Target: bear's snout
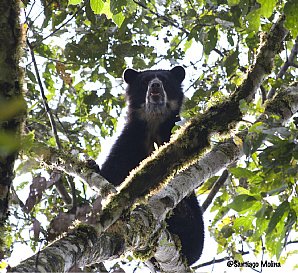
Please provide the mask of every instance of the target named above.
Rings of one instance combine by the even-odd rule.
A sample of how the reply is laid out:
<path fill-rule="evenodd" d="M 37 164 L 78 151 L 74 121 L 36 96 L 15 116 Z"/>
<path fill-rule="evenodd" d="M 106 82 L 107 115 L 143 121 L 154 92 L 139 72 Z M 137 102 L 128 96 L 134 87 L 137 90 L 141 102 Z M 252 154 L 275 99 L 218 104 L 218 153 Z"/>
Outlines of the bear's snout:
<path fill-rule="evenodd" d="M 157 78 L 155 78 L 149 82 L 148 87 L 147 96 L 147 100 L 149 103 L 158 104 L 163 104 L 165 100 L 165 93 L 162 81 Z"/>

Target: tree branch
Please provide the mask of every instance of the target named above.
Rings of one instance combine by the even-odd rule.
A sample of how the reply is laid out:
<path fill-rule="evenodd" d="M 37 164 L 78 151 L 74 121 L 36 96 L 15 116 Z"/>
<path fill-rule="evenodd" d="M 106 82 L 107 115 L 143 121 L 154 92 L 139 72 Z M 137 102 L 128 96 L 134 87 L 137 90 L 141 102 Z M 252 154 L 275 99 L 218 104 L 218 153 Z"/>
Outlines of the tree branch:
<path fill-rule="evenodd" d="M 58 170 L 77 178 L 88 184 L 91 188 L 95 188 L 101 194 L 102 198 L 106 197 L 111 193 L 116 191 L 112 184 L 111 184 L 104 178 L 91 166 L 88 160 L 82 160 L 78 159 L 78 155 L 73 155 L 70 153 L 67 154 L 54 148 L 45 145 L 39 142 L 32 150 L 35 154 L 35 158 L 44 168 L 52 170 Z"/>
<path fill-rule="evenodd" d="M 238 144 L 236 144 L 233 137 L 223 142 L 218 144 L 208 153 L 203 156 L 200 160 L 183 172 L 179 174 L 163 189 L 158 193 L 151 197 L 148 202 L 154 217 L 157 217 L 158 221 L 162 221 L 171 209 L 172 209 L 193 190 L 196 188 L 209 178 L 214 176 L 217 172 L 233 163 L 243 155 L 243 144 L 246 138 L 252 134 L 246 130 L 240 133 L 235 137 L 243 140 Z M 256 122 L 264 122 L 266 125 L 267 120 L 272 114 L 279 115 L 281 123 L 286 121 L 298 111 L 298 84 L 295 85 L 277 94 L 273 100 L 267 102 L 264 113 L 259 118 Z M 219 180 L 224 181 L 227 174 L 225 171 Z"/>
<path fill-rule="evenodd" d="M 180 26 L 180 24 L 171 18 L 168 17 L 164 15 L 159 14 L 159 13 L 152 10 L 144 4 L 139 1 L 135 0 L 132 1 L 141 7 L 145 9 L 151 13 L 155 15 L 159 18 L 163 20 L 176 28 L 180 30 L 188 35 L 190 34 L 190 32 L 184 28 Z"/>
<path fill-rule="evenodd" d="M 57 32 L 67 25 L 70 21 L 74 19 L 78 14 L 85 6 L 85 4 L 82 4 L 77 10 L 76 12 L 72 14 L 72 16 L 57 28 L 54 30 L 48 35 L 44 37 L 43 37 L 39 40 L 34 43 L 34 46 L 31 45 L 32 48 L 36 47 L 36 46 L 41 44 L 44 41 L 50 37 L 54 36 Z M 40 14 L 31 22 L 33 23 L 42 13 L 41 11 Z M 49 6 L 53 1 L 50 1 L 47 5 Z M 26 15 L 26 23 L 28 17 Z M 31 25 L 28 26 L 31 27 Z"/>
<path fill-rule="evenodd" d="M 203 214 L 207 209 L 208 207 L 212 202 L 215 196 L 218 192 L 219 190 L 223 185 L 227 179 L 229 174 L 227 170 L 224 170 L 222 174 L 214 184 L 208 196 L 204 202 L 201 207 Z"/>
<path fill-rule="evenodd" d="M 28 39 L 27 40 L 27 44 L 29 48 L 34 66 L 36 75 L 40 89 L 42 101 L 43 101 L 44 107 L 49 119 L 54 137 L 56 142 L 56 144 L 59 150 L 62 150 L 62 146 L 58 135 L 56 123 L 54 117 L 50 108 L 47 101 L 42 83 L 37 64 L 35 57 L 34 49 Z M 63 195 L 60 196 L 64 197 L 68 196 L 68 204 L 70 201 L 70 196 L 65 194 L 67 194 L 67 190 L 66 189 L 62 183 L 58 182 L 56 185 L 57 188 L 59 193 Z"/>
<path fill-rule="evenodd" d="M 276 77 L 276 79 L 279 79 L 283 77 L 290 66 L 296 67 L 297 69 L 298 65 L 294 63 L 295 58 L 297 57 L 298 51 L 298 37 L 297 35 L 295 42 L 295 43 L 291 51 L 290 55 L 287 59 L 287 60 L 282 67 Z M 275 88 L 271 88 L 271 89 L 268 94 L 267 98 L 270 99 L 273 97 L 276 91 Z"/>
<path fill-rule="evenodd" d="M 206 266 L 213 265 L 216 263 L 220 263 L 231 259 L 231 257 L 229 256 L 226 257 L 218 259 L 214 259 L 208 262 L 203 263 L 193 267 L 191 268 L 194 270 L 201 268 Z M 239 252 L 239 254 L 243 255 L 241 256 L 249 254 L 249 251 L 244 251 L 246 252 Z"/>
<path fill-rule="evenodd" d="M 94 263 L 98 263 L 106 259 L 112 259 L 118 257 L 126 251 L 137 250 L 152 249 L 156 242 L 157 237 L 156 232 L 160 227 L 160 223 L 165 219 L 167 213 L 186 196 L 186 195 L 210 176 L 214 175 L 217 171 L 237 159 L 243 154 L 242 145 L 236 145 L 231 137 L 230 139 L 216 146 L 196 163 L 182 173 L 178 175 L 162 190 L 157 194 L 151 197 L 148 205 L 140 205 L 113 224 L 103 233 L 99 236 L 101 229 L 95 228 L 85 225 L 81 226 L 61 239 L 56 241 L 40 252 L 37 267 L 35 267 L 36 255 L 23 262 L 18 266 L 10 270 L 16 272 L 32 271 L 36 271 L 65 272 L 76 263 L 81 266 L 85 266 Z M 298 109 L 298 84 L 278 94 L 273 100 L 268 102 L 264 113 L 257 122 L 262 121 L 266 123 L 267 118 L 272 114 L 279 115 L 282 123 L 290 118 Z M 243 140 L 249 132 L 246 130 L 237 136 Z M 166 264 L 161 265 L 167 268 L 171 268 L 174 264 L 167 264 L 170 261 L 166 260 Z M 165 247 L 168 244 L 162 244 L 161 247 Z M 115 214 L 110 216 L 115 219 Z M 175 262 L 179 263 L 179 258 Z M 113 210 L 109 213 L 115 213 Z M 164 248 L 163 252 L 167 252 Z"/>
<path fill-rule="evenodd" d="M 117 219 L 118 219 L 125 209 L 129 208 L 140 196 L 144 196 L 158 188 L 160 184 L 167 183 L 170 176 L 175 175 L 192 164 L 195 161 L 207 150 L 211 147 L 209 140 L 210 136 L 214 133 L 220 133 L 227 132 L 231 126 L 237 121 L 241 120 L 242 114 L 239 107 L 240 101 L 243 99 L 250 101 L 258 88 L 259 88 L 266 74 L 270 73 L 275 55 L 280 52 L 282 43 L 288 32 L 283 26 L 284 17 L 280 17 L 282 18 L 273 26 L 268 34 L 261 44 L 257 55 L 255 63 L 249 70 L 246 78 L 236 91 L 231 95 L 230 99 L 218 105 L 211 107 L 205 114 L 191 120 L 186 127 L 172 138 L 171 142 L 163 146 L 150 157 L 142 162 L 119 187 L 121 194 L 111 198 L 111 202 L 106 207 L 103 212 L 98 224 L 99 231 L 103 231 Z M 167 166 L 166 171 L 164 166 Z"/>
<path fill-rule="evenodd" d="M 52 113 L 47 101 L 41 79 L 40 77 L 38 68 L 35 57 L 34 50 L 28 39 L 27 40 L 27 44 L 29 48 L 34 66 L 35 70 L 35 72 L 38 82 L 40 88 L 41 96 L 44 106 L 50 122 L 52 130 L 58 149 L 61 150 L 62 146 L 61 146 L 57 131 L 56 124 Z"/>
<path fill-rule="evenodd" d="M 250 100 L 253 95 L 260 85 L 266 73 L 270 72 L 275 54 L 280 51 L 281 44 L 287 33 L 283 26 L 283 18 L 274 25 L 266 38 L 267 40 L 262 41 L 254 66 L 250 69 L 243 83 L 231 96 L 230 100 L 226 101 L 219 105 L 210 108 L 205 114 L 190 121 L 184 132 L 175 136 L 170 143 L 162 147 L 150 158 L 144 161 L 120 187 L 121 193 L 111 198 L 110 203 L 103 212 L 98 224 L 99 231 L 103 231 L 116 220 L 118 219 L 125 209 L 129 208 L 139 197 L 144 196 L 158 188 L 161 184 L 165 183 L 169 180 L 169 176 L 174 175 L 189 166 L 210 148 L 209 137 L 215 132 L 221 133 L 227 131 L 232 123 L 241 119 L 242 115 L 239 108 L 239 104 L 242 99 Z M 48 167 L 59 169 L 73 175 L 78 175 L 89 184 L 100 188 L 105 187 L 110 184 L 100 177 L 100 175 L 85 168 L 86 164 L 76 160 L 69 155 L 55 155 L 51 149 L 52 156 L 44 156 L 44 162 L 58 162 L 58 164 L 50 165 Z M 188 187 L 184 193 L 184 198 L 189 191 Z M 199 185 L 194 184 L 192 189 Z M 165 164 L 169 169 L 164 169 Z M 210 164 L 215 164 L 214 160 Z"/>
<path fill-rule="evenodd" d="M 21 48 L 22 47 L 21 40 L 22 33 L 20 28 L 19 15 L 19 1 L 6 1 L 0 0 L 1 17 L 0 32 L 0 65 L 1 69 L 0 78 L 0 136 L 1 134 L 0 170 L 0 233 L 4 235 L 4 223 L 8 216 L 8 203 L 10 187 L 14 178 L 14 163 L 21 145 L 21 128 L 26 112 L 26 103 L 23 97 L 21 79 L 22 73 L 19 67 L 19 60 L 22 55 Z M 2 255 L 2 248 L 6 244 L 4 243 L 5 235 L 0 237 L 0 260 Z"/>

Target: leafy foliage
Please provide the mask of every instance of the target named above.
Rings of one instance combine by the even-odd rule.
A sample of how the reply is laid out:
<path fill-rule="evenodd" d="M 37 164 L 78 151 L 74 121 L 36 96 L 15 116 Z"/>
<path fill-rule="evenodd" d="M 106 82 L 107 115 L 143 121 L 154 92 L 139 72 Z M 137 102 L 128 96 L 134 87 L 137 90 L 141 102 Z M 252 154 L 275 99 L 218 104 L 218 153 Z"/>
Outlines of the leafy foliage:
<path fill-rule="evenodd" d="M 185 84 L 186 101 L 183 117 L 190 118 L 229 96 L 242 81 L 245 73 L 254 60 L 260 40 L 260 33 L 268 30 L 282 11 L 286 16 L 286 26 L 290 31 L 284 52 L 277 56 L 273 73 L 263 83 L 262 92 L 249 104 L 243 102 L 242 111 L 249 114 L 254 121 L 262 111 L 262 98 L 266 97 L 271 88 L 278 89 L 282 85 L 288 85 L 297 80 L 297 65 L 290 65 L 282 79 L 275 79 L 285 61 L 285 51 L 290 51 L 298 34 L 298 6 L 297 1 L 259 0 L 224 0 L 182 1 L 94 0 L 46 1 L 42 0 L 29 2 L 25 7 L 26 21 L 24 25 L 30 47 L 36 57 L 37 71 L 28 50 L 24 57 L 27 91 L 28 117 L 26 121 L 23 149 L 16 172 L 17 180 L 11 213 L 11 241 L 21 241 L 28 244 L 35 250 L 39 241 L 48 239 L 48 229 L 56 226 L 59 219 L 71 219 L 78 216 L 80 207 L 87 215 L 94 198 L 88 187 L 64 174 L 58 178 L 53 176 L 51 169 L 45 170 L 36 160 L 35 152 L 40 143 L 49 147 L 57 147 L 59 138 L 61 150 L 94 158 L 100 157 L 103 141 L 114 134 L 124 107 L 123 83 L 120 79 L 125 68 L 145 69 L 153 67 L 166 68 L 178 63 L 186 67 L 189 79 Z M 220 189 L 211 209 L 216 214 L 209 228 L 218 245 L 218 251 L 234 255 L 240 246 L 248 244 L 258 253 L 264 252 L 278 259 L 284 254 L 286 245 L 297 231 L 297 172 L 298 149 L 297 142 L 297 123 L 294 119 L 284 127 L 275 118 L 271 116 L 271 128 L 258 123 L 249 128 L 255 135 L 244 144 L 245 158 L 230 170 L 230 182 Z M 68 203 L 66 197 L 56 188 L 57 184 L 62 184 L 72 201 Z M 28 227 L 32 227 L 31 241 L 27 241 L 25 231 Z M 0 136 L 0 141 L 11 146 L 11 140 L 6 136 Z M 50 111 L 44 105 L 45 99 L 41 99 L 42 85 Z M 214 178 L 203 186 L 206 193 L 211 187 Z M 49 118 L 49 112 L 53 115 L 54 125 Z M 57 131 L 57 136 L 53 131 L 54 126 Z M 23 197 L 30 193 L 29 198 Z"/>

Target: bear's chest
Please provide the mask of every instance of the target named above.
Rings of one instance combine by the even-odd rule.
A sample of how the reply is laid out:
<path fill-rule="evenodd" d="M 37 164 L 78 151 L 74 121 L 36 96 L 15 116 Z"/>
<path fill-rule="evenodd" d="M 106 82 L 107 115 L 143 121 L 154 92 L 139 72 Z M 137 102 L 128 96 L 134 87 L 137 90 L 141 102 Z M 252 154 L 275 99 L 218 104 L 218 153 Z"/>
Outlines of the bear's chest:
<path fill-rule="evenodd" d="M 158 146 L 162 145 L 164 141 L 163 142 L 163 137 L 160 132 L 161 131 L 162 121 L 164 121 L 157 118 L 155 119 L 157 120 L 149 120 L 146 125 L 145 144 L 147 152 L 147 156 L 151 154 L 156 148 Z"/>

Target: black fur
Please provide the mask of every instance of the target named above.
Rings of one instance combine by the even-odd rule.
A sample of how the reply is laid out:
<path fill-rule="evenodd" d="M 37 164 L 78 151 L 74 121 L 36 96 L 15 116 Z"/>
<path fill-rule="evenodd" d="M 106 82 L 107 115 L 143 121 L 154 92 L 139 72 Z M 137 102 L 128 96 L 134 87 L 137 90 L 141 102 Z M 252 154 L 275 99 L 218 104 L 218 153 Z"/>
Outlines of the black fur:
<path fill-rule="evenodd" d="M 121 134 L 111 150 L 110 154 L 101 169 L 101 174 L 111 183 L 116 186 L 122 183 L 129 173 L 134 168 L 154 150 L 154 143 L 160 145 L 170 140 L 171 130 L 175 124 L 179 119 L 179 114 L 184 97 L 181 84 L 185 77 L 185 71 L 180 65 L 170 70 L 150 70 L 139 72 L 132 69 L 127 69 L 124 73 L 124 79 L 128 85 L 126 91 L 128 106 L 127 122 Z M 204 227 L 202 213 L 194 193 L 187 197 L 174 209 L 174 214 L 167 221 L 169 231 L 179 236 L 182 244 L 182 252 L 185 256 L 189 264 L 191 264 L 198 260 L 202 252 L 204 240 Z"/>

